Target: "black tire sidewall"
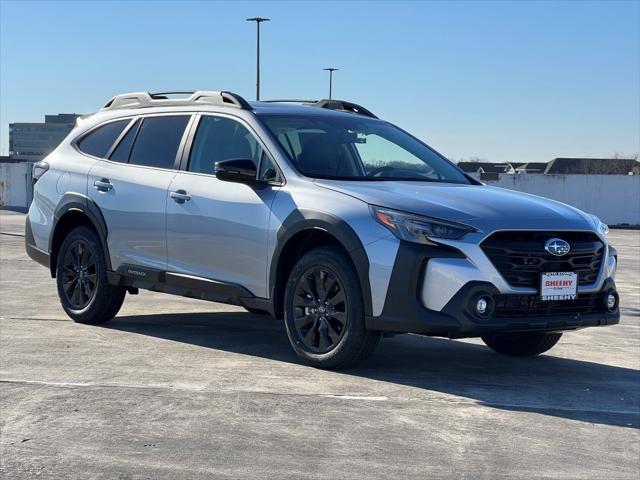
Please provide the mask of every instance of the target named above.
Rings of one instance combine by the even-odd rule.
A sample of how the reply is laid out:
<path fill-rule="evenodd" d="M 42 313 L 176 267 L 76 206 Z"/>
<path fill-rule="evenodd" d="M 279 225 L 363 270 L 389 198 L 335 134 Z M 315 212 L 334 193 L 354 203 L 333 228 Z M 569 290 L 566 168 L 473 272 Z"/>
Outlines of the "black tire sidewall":
<path fill-rule="evenodd" d="M 290 343 L 299 357 L 308 363 L 325 368 L 338 368 L 349 363 L 349 357 L 353 357 L 353 347 L 360 348 L 357 344 L 363 341 L 368 332 L 365 328 L 364 321 L 364 312 L 361 288 L 356 272 L 350 261 L 340 250 L 332 248 L 320 248 L 305 254 L 295 265 L 288 280 L 285 292 L 284 308 L 285 314 L 285 326 Z M 293 320 L 293 297 L 298 280 L 308 269 L 320 266 L 337 277 L 342 285 L 347 301 L 347 320 L 344 333 L 338 344 L 332 349 L 325 353 L 317 353 L 308 350 L 301 341 Z"/>
<path fill-rule="evenodd" d="M 101 254 L 97 249 L 98 245 L 96 242 L 97 239 L 91 230 L 85 227 L 78 227 L 71 231 L 64 240 L 59 251 L 57 258 L 56 275 L 58 294 L 63 307 L 68 314 L 80 316 L 86 313 L 95 304 L 99 289 L 102 288 L 104 275 L 106 279 L 106 270 Z M 76 309 L 69 302 L 64 292 L 62 283 L 63 275 L 63 264 L 66 253 L 70 246 L 77 240 L 81 240 L 86 242 L 96 259 L 96 285 L 93 296 L 88 304 L 81 309 Z"/>
<path fill-rule="evenodd" d="M 559 332 L 532 332 L 528 333 L 498 334 L 481 336 L 484 343 L 498 353 L 510 356 L 534 356 L 544 353 L 552 348 L 560 339 L 563 333 Z"/>
<path fill-rule="evenodd" d="M 109 284 L 107 274 L 108 269 L 104 250 L 97 235 L 92 229 L 85 226 L 81 226 L 72 230 L 65 238 L 58 253 L 56 267 L 56 279 L 58 294 L 60 301 L 65 313 L 76 322 L 85 323 L 102 323 L 111 319 L 119 309 L 124 299 L 124 290 L 120 287 L 114 287 Z M 87 243 L 95 256 L 96 264 L 96 285 L 93 296 L 89 303 L 81 309 L 74 308 L 67 299 L 62 286 L 62 271 L 65 253 L 71 244 L 79 239 Z"/>

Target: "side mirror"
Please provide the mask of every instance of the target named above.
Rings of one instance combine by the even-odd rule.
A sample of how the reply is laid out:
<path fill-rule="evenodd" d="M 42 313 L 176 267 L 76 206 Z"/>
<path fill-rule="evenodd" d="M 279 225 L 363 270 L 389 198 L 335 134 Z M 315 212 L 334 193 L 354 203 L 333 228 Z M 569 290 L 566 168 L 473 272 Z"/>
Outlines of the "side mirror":
<path fill-rule="evenodd" d="M 222 181 L 241 183 L 246 184 L 255 188 L 262 186 L 263 182 L 257 180 L 257 169 L 253 161 L 246 159 L 230 159 L 216 162 L 215 167 L 215 174 L 218 179 Z"/>

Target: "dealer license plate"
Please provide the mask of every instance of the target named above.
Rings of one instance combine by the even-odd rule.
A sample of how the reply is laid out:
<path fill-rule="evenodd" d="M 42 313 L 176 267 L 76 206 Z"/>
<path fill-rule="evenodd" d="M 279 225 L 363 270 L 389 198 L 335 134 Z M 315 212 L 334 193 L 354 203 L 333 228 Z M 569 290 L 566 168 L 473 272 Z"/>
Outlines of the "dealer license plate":
<path fill-rule="evenodd" d="M 562 300 L 572 300 L 576 298 L 577 290 L 577 273 L 573 272 L 548 272 L 541 275 L 541 287 L 540 292 L 541 300 L 545 301 Z"/>

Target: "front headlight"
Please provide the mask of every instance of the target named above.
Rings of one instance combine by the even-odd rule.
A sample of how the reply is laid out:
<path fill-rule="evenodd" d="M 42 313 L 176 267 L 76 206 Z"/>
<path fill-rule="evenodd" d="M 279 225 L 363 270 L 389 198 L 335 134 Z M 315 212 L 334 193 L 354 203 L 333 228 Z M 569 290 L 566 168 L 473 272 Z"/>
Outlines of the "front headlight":
<path fill-rule="evenodd" d="M 595 215 L 591 215 L 595 222 L 597 226 L 598 231 L 599 231 L 605 236 L 609 233 L 609 229 L 608 225 L 603 222 Z"/>
<path fill-rule="evenodd" d="M 375 219 L 394 233 L 399 239 L 422 244 L 431 244 L 430 239 L 459 239 L 467 233 L 475 230 L 473 227 L 443 220 L 411 214 L 399 211 L 376 206 L 370 204 L 370 211 Z"/>

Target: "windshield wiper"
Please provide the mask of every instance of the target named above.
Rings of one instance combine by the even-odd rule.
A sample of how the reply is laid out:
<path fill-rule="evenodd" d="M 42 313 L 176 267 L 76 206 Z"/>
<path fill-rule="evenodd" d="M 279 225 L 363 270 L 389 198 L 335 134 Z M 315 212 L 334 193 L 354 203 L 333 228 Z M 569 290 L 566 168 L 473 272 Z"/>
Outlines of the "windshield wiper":
<path fill-rule="evenodd" d="M 424 178 L 410 177 L 367 177 L 366 176 L 367 180 L 376 181 L 415 181 L 437 183 L 456 183 L 451 181 L 445 180 L 434 179 L 425 177 Z"/>

